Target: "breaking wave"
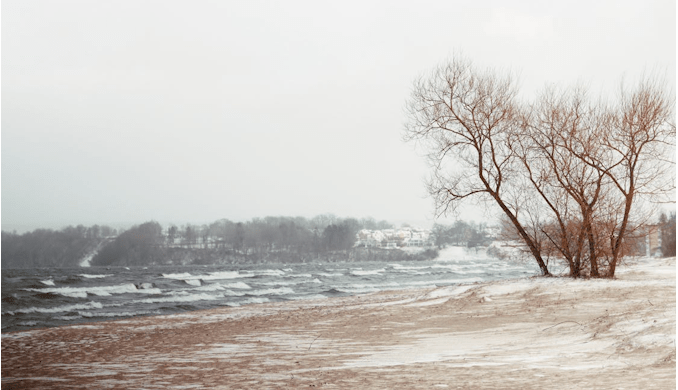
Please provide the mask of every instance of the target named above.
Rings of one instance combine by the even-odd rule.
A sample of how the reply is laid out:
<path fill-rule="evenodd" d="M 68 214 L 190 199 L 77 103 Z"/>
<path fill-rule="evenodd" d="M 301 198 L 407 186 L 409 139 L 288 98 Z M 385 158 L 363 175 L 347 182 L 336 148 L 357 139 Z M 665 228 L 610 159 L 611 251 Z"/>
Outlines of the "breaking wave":
<path fill-rule="evenodd" d="M 153 294 L 160 294 L 161 290 L 157 288 L 139 289 L 132 283 L 127 283 L 125 284 L 110 286 L 75 287 L 60 287 L 52 288 L 30 289 L 24 289 L 27 291 L 34 291 L 42 294 L 47 293 L 51 293 L 73 298 L 85 298 L 89 295 L 104 296 L 110 296 L 114 294 L 136 293 Z"/>
<path fill-rule="evenodd" d="M 48 308 L 32 307 L 18 309 L 11 311 L 1 313 L 3 314 L 14 315 L 17 313 L 21 313 L 25 314 L 32 313 L 54 313 L 75 311 L 82 310 L 101 309 L 104 305 L 98 302 L 91 301 L 83 304 L 66 305 Z"/>

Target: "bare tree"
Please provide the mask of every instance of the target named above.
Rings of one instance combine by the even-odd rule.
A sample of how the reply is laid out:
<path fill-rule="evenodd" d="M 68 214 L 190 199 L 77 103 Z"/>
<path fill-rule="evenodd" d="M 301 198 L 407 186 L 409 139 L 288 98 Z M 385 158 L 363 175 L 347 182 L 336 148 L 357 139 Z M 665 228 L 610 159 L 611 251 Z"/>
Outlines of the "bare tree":
<path fill-rule="evenodd" d="M 553 88 L 546 89 L 534 104 L 526 109 L 522 131 L 516 134 L 515 150 L 522 163 L 525 175 L 541 202 L 542 208 L 536 208 L 549 216 L 540 228 L 547 241 L 567 262 L 572 277 L 579 277 L 583 268 L 590 267 L 591 276 L 599 276 L 593 225 L 594 213 L 604 193 L 604 175 L 577 156 L 599 154 L 602 147 L 597 133 L 607 120 L 605 115 L 600 115 L 600 110 L 589 102 L 585 89 L 579 87 L 561 92 Z"/>
<path fill-rule="evenodd" d="M 420 79 L 416 82 L 407 107 L 410 119 L 406 127 L 406 139 L 421 140 L 428 144 L 428 159 L 432 168 L 432 175 L 427 185 L 429 193 L 434 199 L 437 213 L 441 215 L 453 210 L 463 201 L 470 198 L 478 198 L 495 202 L 511 222 L 535 259 L 543 275 L 551 275 L 542 258 L 538 240 L 528 232 L 520 219 L 521 197 L 517 186 L 512 186 L 511 181 L 516 174 L 517 162 L 511 143 L 520 124 L 515 82 L 510 75 L 500 76 L 492 71 L 476 72 L 469 61 L 454 60 L 448 64 L 440 66 L 427 78 Z"/>
<path fill-rule="evenodd" d="M 406 139 L 422 141 L 427 148 L 432 173 L 426 187 L 434 199 L 438 215 L 453 211 L 469 199 L 489 200 L 498 206 L 539 266 L 543 275 L 549 275 L 548 259 L 554 256 L 566 262 L 573 278 L 587 273 L 593 277 L 613 277 L 618 263 L 625 253 L 626 240 L 632 238 L 634 230 L 643 224 L 642 213 L 633 213 L 639 198 L 642 204 L 674 189 L 671 174 L 672 163 L 666 152 L 674 147 L 675 133 L 673 98 L 657 80 L 644 80 L 631 92 L 622 87 L 618 102 L 611 104 L 601 101 L 591 101 L 585 88 L 577 87 L 562 91 L 548 87 L 532 105 L 519 104 L 516 97 L 517 90 L 511 76 L 489 71 L 477 72 L 468 61 L 454 60 L 436 69 L 429 77 L 417 80 L 408 104 L 409 120 L 406 126 Z"/>
<path fill-rule="evenodd" d="M 632 212 L 637 199 L 653 201 L 671 192 L 675 189 L 670 170 L 672 166 L 670 157 L 675 146 L 675 98 L 665 89 L 665 84 L 655 79 L 642 79 L 631 92 L 623 86 L 620 90 L 619 100 L 611 109 L 609 126 L 599 136 L 604 147 L 599 156 L 582 155 L 581 158 L 605 176 L 620 201 L 620 205 L 610 212 L 607 219 L 609 244 L 604 259 L 607 269 L 606 276 L 613 277 L 616 267 L 624 252 L 624 240 L 634 227 Z"/>

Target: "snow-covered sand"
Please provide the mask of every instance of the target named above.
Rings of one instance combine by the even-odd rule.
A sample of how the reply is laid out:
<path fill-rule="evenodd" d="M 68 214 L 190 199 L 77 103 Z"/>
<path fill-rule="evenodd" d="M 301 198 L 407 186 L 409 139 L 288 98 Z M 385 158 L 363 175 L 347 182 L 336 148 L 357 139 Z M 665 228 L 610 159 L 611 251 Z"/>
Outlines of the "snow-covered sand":
<path fill-rule="evenodd" d="M 484 388 L 559 389 L 604 388 L 621 389 L 676 388 L 676 287 L 675 258 L 635 260 L 620 269 L 616 280 L 573 280 L 566 278 L 532 278 L 431 289 L 381 293 L 344 298 L 291 302 L 209 310 L 178 315 L 149 317 L 8 334 L 2 336 L 2 387 L 55 388 L 71 387 L 94 388 L 299 388 L 317 387 L 356 389 Z"/>

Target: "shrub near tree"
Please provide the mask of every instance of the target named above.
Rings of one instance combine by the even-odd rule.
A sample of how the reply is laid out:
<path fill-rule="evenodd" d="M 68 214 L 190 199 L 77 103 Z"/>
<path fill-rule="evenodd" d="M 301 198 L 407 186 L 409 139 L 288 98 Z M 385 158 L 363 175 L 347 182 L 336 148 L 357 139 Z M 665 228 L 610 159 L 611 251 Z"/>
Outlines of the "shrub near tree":
<path fill-rule="evenodd" d="M 406 139 L 421 141 L 433 168 L 427 188 L 435 203 L 438 215 L 453 212 L 469 200 L 493 205 L 498 208 L 512 231 L 536 261 L 543 275 L 550 275 L 547 261 L 551 252 L 568 265 L 571 276 L 613 277 L 618 263 L 626 253 L 628 239 L 643 223 L 642 206 L 666 194 L 672 189 L 669 156 L 675 144 L 675 124 L 674 99 L 663 83 L 653 79 L 643 79 L 633 88 L 621 87 L 615 99 L 607 101 L 590 99 L 585 88 L 577 87 L 568 89 L 546 88 L 531 105 L 519 101 L 517 84 L 511 75 L 477 70 L 468 60 L 454 59 L 416 81 L 408 105 L 409 120 L 405 127 Z"/>

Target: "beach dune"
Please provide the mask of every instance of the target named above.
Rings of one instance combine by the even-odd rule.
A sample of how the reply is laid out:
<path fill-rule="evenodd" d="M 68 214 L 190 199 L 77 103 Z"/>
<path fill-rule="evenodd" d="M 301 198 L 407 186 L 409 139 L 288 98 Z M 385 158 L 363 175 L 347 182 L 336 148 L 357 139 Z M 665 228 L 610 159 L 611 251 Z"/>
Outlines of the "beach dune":
<path fill-rule="evenodd" d="M 629 260 L 614 280 L 572 280 L 568 278 L 530 278 L 429 289 L 385 292 L 351 297 L 257 305 L 209 310 L 177 315 L 146 317 L 5 334 L 2 338 L 2 389 L 23 388 L 213 388 L 236 389 L 243 388 L 448 389 L 584 389 L 588 388 L 641 389 L 676 388 L 676 288 L 675 259 L 642 259 Z"/>

